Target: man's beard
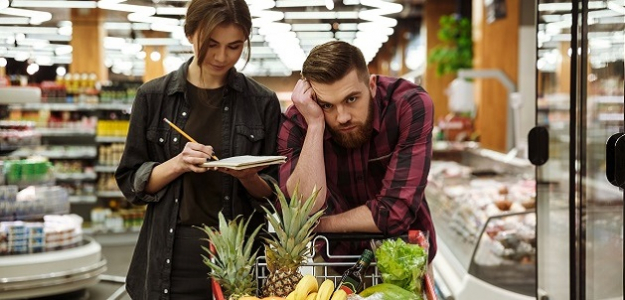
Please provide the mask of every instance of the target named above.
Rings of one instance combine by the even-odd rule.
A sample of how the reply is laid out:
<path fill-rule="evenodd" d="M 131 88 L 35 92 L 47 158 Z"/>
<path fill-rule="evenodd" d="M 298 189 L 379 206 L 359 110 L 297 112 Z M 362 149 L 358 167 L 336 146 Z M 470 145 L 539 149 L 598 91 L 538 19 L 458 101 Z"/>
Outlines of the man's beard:
<path fill-rule="evenodd" d="M 369 107 L 368 114 L 366 120 L 364 124 L 355 124 L 351 122 L 339 125 L 335 128 L 328 126 L 328 129 L 331 134 L 333 140 L 343 147 L 350 149 L 358 148 L 371 139 L 372 132 L 373 112 L 374 114 L 373 103 L 373 99 L 371 99 Z M 347 133 L 342 132 L 341 129 L 350 127 L 353 126 L 357 126 L 351 132 Z"/>

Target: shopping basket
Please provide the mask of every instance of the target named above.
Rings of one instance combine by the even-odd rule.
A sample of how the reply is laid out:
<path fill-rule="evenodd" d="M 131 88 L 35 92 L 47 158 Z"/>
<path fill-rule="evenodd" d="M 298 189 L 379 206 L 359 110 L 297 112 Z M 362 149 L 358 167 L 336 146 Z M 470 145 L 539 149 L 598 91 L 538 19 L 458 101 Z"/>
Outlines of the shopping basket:
<path fill-rule="evenodd" d="M 313 252 L 309 260 L 302 264 L 301 271 L 304 274 L 310 274 L 322 281 L 326 279 L 333 280 L 336 286 L 341 280 L 342 274 L 334 272 L 334 268 L 348 268 L 354 265 L 361 255 L 331 255 L 329 252 L 330 243 L 338 241 L 363 241 L 367 242 L 374 241 L 378 241 L 391 238 L 380 234 L 366 234 L 362 233 L 346 234 L 322 233 L 315 236 L 312 242 L 313 245 L 321 244 L 325 246 L 319 250 L 324 251 L 323 256 L 327 257 L 329 261 L 314 261 L 313 258 L 317 256 L 316 247 L 313 247 Z M 268 275 L 267 264 L 264 256 L 258 256 L 254 270 L 256 281 L 260 283 L 266 280 Z M 369 285 L 375 285 L 381 282 L 381 275 L 378 269 L 375 259 L 370 265 L 363 284 L 367 287 Z M 418 244 L 423 247 L 427 247 L 427 240 L 419 230 L 410 231 L 408 235 L 398 237 L 406 240 L 410 243 Z M 424 287 L 426 300 L 437 300 L 433 280 L 427 272 L 424 278 Z M 225 300 L 220 285 L 213 279 L 211 279 L 214 300 Z M 260 288 L 256 293 L 260 296 Z M 371 247 L 375 247 L 374 242 Z"/>

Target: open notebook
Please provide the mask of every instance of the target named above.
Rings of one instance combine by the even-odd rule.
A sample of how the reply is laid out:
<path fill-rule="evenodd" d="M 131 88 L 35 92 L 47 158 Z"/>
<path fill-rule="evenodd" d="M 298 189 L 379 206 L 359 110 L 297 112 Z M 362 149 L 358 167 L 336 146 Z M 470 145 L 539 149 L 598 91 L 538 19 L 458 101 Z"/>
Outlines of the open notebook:
<path fill-rule="evenodd" d="M 281 164 L 285 162 L 286 158 L 285 156 L 256 156 L 244 155 L 242 156 L 238 156 L 227 158 L 222 159 L 215 161 L 210 161 L 201 165 L 204 167 L 222 167 L 237 170 L 241 170 L 254 167 L 261 166 L 276 164 Z"/>

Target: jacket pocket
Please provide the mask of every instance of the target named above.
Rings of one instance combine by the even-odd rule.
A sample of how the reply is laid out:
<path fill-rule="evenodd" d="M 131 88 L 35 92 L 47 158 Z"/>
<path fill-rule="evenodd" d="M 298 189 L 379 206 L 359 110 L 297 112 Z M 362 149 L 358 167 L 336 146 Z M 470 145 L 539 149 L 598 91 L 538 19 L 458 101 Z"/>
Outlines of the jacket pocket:
<path fill-rule="evenodd" d="M 235 149 L 236 155 L 261 155 L 262 151 L 263 141 L 265 137 L 265 131 L 264 127 L 259 127 L 243 125 L 236 125 L 235 130 Z"/>
<path fill-rule="evenodd" d="M 166 160 L 166 153 L 165 148 L 167 144 L 169 137 L 169 130 L 162 128 L 149 128 L 146 133 L 146 138 L 148 142 L 148 150 L 151 158 L 156 158 L 160 161 Z"/>

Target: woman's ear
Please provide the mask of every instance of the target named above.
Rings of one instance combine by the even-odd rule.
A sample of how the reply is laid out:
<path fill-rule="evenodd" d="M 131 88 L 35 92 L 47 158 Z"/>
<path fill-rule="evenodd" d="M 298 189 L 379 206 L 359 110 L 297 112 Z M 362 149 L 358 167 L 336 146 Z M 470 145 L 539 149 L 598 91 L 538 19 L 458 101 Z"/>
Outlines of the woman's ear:
<path fill-rule="evenodd" d="M 371 96 L 373 99 L 376 95 L 377 87 L 377 76 L 375 75 L 370 75 L 369 83 L 369 87 L 371 95 Z"/>

